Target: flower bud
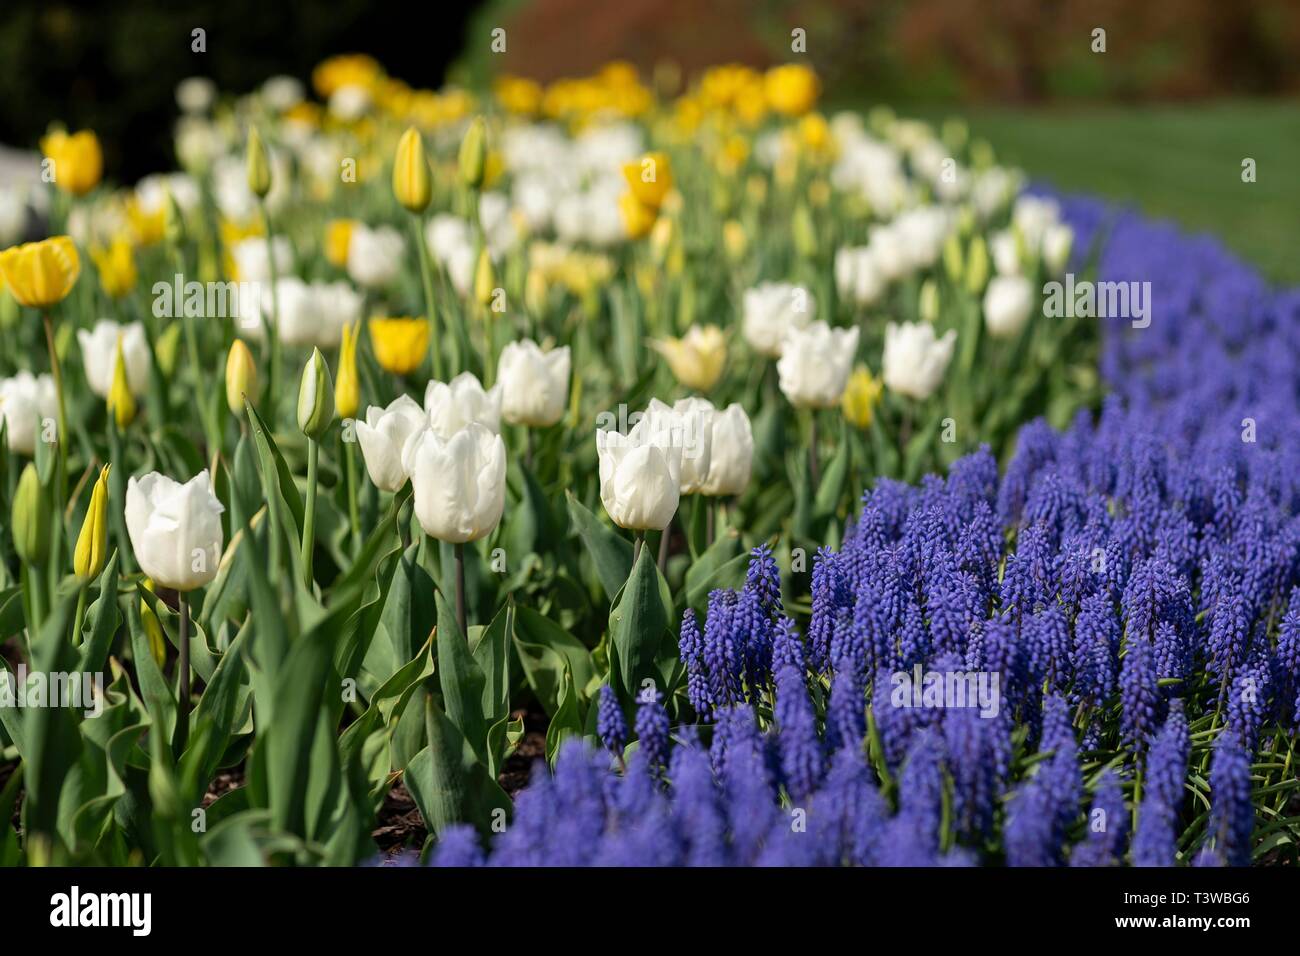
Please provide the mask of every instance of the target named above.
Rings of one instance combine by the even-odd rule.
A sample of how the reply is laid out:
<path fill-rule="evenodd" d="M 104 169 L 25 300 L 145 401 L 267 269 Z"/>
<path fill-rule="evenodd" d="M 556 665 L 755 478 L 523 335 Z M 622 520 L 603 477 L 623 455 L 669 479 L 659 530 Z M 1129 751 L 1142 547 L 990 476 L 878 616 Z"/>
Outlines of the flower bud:
<path fill-rule="evenodd" d="M 164 224 L 163 235 L 167 242 L 173 245 L 177 245 L 185 241 L 186 233 L 184 214 L 173 193 L 168 189 L 165 194 L 164 211 Z"/>
<path fill-rule="evenodd" d="M 475 272 L 474 289 L 475 300 L 482 306 L 486 308 L 491 304 L 496 286 L 495 277 L 491 259 L 488 249 L 485 245 L 480 251 Z"/>
<path fill-rule="evenodd" d="M 313 353 L 305 367 L 301 378 L 297 410 L 297 420 L 301 431 L 310 439 L 319 440 L 326 432 L 334 418 L 335 404 L 332 378 L 324 357 L 318 348 L 313 348 Z"/>
<path fill-rule="evenodd" d="M 344 327 L 340 348 L 339 367 L 335 393 L 335 405 L 338 416 L 342 419 L 355 419 L 359 406 L 359 385 L 356 352 L 360 326 L 360 322 Z"/>
<path fill-rule="evenodd" d="M 399 141 L 394 162 L 392 183 L 395 196 L 400 204 L 412 213 L 422 213 L 427 207 L 431 198 L 431 175 L 422 137 L 414 126 L 407 129 Z"/>
<path fill-rule="evenodd" d="M 938 284 L 932 279 L 927 279 L 922 285 L 919 293 L 918 312 L 919 316 L 923 321 L 932 323 L 937 320 L 940 310 L 940 298 Z"/>
<path fill-rule="evenodd" d="M 982 236 L 976 236 L 972 241 L 968 253 L 967 269 L 965 275 L 967 289 L 973 294 L 980 294 L 988 281 L 990 264 L 987 247 Z"/>
<path fill-rule="evenodd" d="M 135 398 L 130 389 L 122 341 L 119 337 L 115 352 L 113 376 L 107 399 L 107 410 L 114 419 L 119 430 L 124 430 L 135 418 L 137 411 Z"/>
<path fill-rule="evenodd" d="M 252 127 L 249 132 L 247 145 L 246 166 L 248 187 L 258 198 L 265 198 L 271 188 L 271 172 L 268 154 L 256 127 Z"/>
<path fill-rule="evenodd" d="M 796 208 L 792 220 L 792 236 L 795 248 L 799 255 L 809 259 L 817 254 L 817 244 L 816 231 L 809 209 L 801 202 Z"/>
<path fill-rule="evenodd" d="M 472 120 L 461 143 L 458 158 L 458 173 L 461 183 L 473 189 L 479 189 L 482 185 L 485 177 L 487 153 L 487 141 L 486 122 L 479 115 Z"/>
<path fill-rule="evenodd" d="M 238 417 L 244 414 L 246 400 L 256 406 L 261 394 L 261 385 L 255 360 L 246 343 L 241 339 L 235 339 L 229 351 L 226 364 L 225 381 L 227 404 L 232 414 Z"/>
<path fill-rule="evenodd" d="M 11 516 L 12 534 L 15 549 L 20 559 L 29 564 L 41 564 L 47 556 L 51 529 L 51 508 L 34 463 L 29 462 L 21 474 L 13 500 Z"/>
<path fill-rule="evenodd" d="M 109 492 L 108 480 L 112 464 L 105 464 L 93 488 L 91 500 L 76 545 L 74 555 L 74 572 L 82 584 L 96 579 L 103 570 L 107 560 L 108 546 L 107 520 Z"/>
<path fill-rule="evenodd" d="M 172 322 L 156 339 L 154 345 L 154 353 L 158 366 L 164 377 L 170 379 L 175 371 L 179 354 L 180 339 L 183 329 L 181 322 Z"/>

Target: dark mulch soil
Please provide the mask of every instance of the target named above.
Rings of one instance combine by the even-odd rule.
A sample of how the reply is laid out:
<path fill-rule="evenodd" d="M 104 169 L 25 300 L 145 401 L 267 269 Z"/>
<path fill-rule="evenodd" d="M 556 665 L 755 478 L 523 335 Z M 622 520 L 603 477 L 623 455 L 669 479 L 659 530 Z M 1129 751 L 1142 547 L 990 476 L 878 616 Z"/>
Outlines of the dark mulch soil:
<path fill-rule="evenodd" d="M 243 786 L 245 782 L 243 765 L 226 770 L 219 771 L 202 800 L 202 807 L 206 809 L 213 804 L 216 800 L 230 792 Z"/>

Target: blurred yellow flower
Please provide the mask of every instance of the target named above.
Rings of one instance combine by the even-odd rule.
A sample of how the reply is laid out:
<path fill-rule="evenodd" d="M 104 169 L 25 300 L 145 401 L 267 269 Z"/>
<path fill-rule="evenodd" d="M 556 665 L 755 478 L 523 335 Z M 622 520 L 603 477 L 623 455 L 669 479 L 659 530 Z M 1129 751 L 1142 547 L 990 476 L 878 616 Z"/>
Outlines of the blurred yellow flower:
<path fill-rule="evenodd" d="M 346 267 L 350 243 L 356 220 L 350 219 L 334 219 L 327 223 L 325 232 L 324 253 L 328 262 L 338 268 Z"/>
<path fill-rule="evenodd" d="M 133 290 L 138 278 L 138 274 L 131 244 L 125 237 L 119 236 L 112 239 L 108 247 L 92 247 L 90 255 L 99 273 L 101 287 L 110 298 L 117 299 L 123 298 Z"/>
<path fill-rule="evenodd" d="M 44 156 L 53 163 L 53 181 L 60 190 L 76 196 L 84 195 L 96 186 L 102 178 L 103 160 L 101 146 L 95 134 L 87 129 L 73 134 L 55 130 L 41 139 L 40 145 Z"/>
<path fill-rule="evenodd" d="M 829 124 L 821 114 L 813 112 L 804 116 L 798 123 L 798 134 L 799 142 L 804 151 L 818 157 L 828 156 L 833 150 L 833 141 Z"/>
<path fill-rule="evenodd" d="M 383 78 L 383 70 L 379 63 L 371 57 L 363 54 L 344 54 L 331 57 L 317 65 L 313 71 L 312 78 L 313 87 L 322 99 L 327 99 L 340 88 L 347 86 L 357 86 L 369 90 L 375 90 Z"/>
<path fill-rule="evenodd" d="M 726 360 L 726 342 L 722 330 L 714 325 L 692 326 L 682 338 L 671 337 L 650 341 L 651 346 L 664 357 L 677 380 L 687 387 L 705 393 L 714 387 L 721 376 Z"/>
<path fill-rule="evenodd" d="M 145 211 L 136 197 L 132 196 L 125 201 L 125 210 L 133 240 L 139 245 L 151 245 L 164 238 L 167 225 L 168 206 L 165 202 L 152 212 Z"/>
<path fill-rule="evenodd" d="M 15 246 L 0 252 L 0 274 L 13 297 L 22 305 L 34 308 L 47 308 L 63 300 L 71 290 L 79 275 L 80 262 L 76 247 L 69 236 L 57 236 L 36 242 Z"/>
<path fill-rule="evenodd" d="M 429 324 L 425 318 L 396 317 L 392 318 L 373 318 L 368 322 L 372 346 L 378 364 L 387 371 L 400 375 L 410 374 L 419 367 L 429 349 Z"/>
<path fill-rule="evenodd" d="M 851 424 L 860 429 L 867 429 L 872 423 L 875 409 L 880 403 L 883 391 L 883 382 L 872 375 L 865 365 L 859 363 L 850 376 L 841 400 L 844 417 Z"/>
<path fill-rule="evenodd" d="M 508 112 L 523 116 L 533 116 L 541 109 L 543 90 L 540 84 L 531 79 L 503 74 L 495 82 L 493 88 L 497 99 Z"/>
<path fill-rule="evenodd" d="M 119 336 L 115 352 L 113 378 L 107 398 L 107 409 L 110 416 L 114 419 L 119 430 L 124 430 L 134 420 L 137 410 L 136 402 L 129 386 L 121 337 Z"/>
<path fill-rule="evenodd" d="M 744 227 L 741 222 L 733 219 L 723 223 L 723 241 L 724 249 L 729 259 L 734 262 L 739 262 L 744 256 L 747 250 L 748 238 Z"/>
<path fill-rule="evenodd" d="M 628 237 L 634 240 L 642 238 L 649 234 L 656 221 L 656 210 L 641 203 L 633 192 L 627 192 L 619 196 L 619 205 Z"/>
<path fill-rule="evenodd" d="M 422 136 L 415 127 L 411 125 L 402 135 L 397 146 L 393 167 L 392 182 L 394 194 L 400 204 L 410 212 L 421 214 L 430 203 L 432 192 L 432 177 Z"/>
<path fill-rule="evenodd" d="M 657 211 L 674 185 L 669 157 L 664 152 L 651 152 L 636 160 L 623 165 L 622 171 L 632 193 L 640 204 Z"/>
<path fill-rule="evenodd" d="M 814 108 L 820 92 L 820 83 L 814 71 L 802 64 L 787 64 L 769 69 L 764 78 L 764 89 L 767 101 L 773 110 L 787 116 L 801 116 Z"/>

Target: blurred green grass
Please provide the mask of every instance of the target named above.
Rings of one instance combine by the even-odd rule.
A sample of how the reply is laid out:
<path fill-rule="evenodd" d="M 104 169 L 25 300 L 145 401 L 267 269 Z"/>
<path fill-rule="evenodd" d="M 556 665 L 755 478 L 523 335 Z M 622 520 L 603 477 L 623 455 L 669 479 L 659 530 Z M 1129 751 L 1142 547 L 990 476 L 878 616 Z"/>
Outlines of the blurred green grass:
<path fill-rule="evenodd" d="M 1148 214 L 1173 219 L 1191 229 L 1213 232 L 1275 282 L 1300 284 L 1300 102 L 1250 100 L 1161 106 L 939 109 L 918 111 L 933 121 L 949 115 L 964 115 L 974 135 L 989 139 L 1002 162 L 1018 165 L 1033 177 L 1065 190 L 1086 191 L 1136 204 Z M 1248 156 L 1256 161 L 1256 183 L 1242 183 L 1242 160 Z"/>

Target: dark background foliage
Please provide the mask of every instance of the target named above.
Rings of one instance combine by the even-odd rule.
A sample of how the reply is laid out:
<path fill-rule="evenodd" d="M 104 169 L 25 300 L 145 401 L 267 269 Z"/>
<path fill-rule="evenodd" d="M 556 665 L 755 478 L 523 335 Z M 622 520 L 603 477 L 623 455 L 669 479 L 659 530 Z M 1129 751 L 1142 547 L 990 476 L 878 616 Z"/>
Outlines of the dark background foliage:
<path fill-rule="evenodd" d="M 108 178 L 130 182 L 143 174 L 172 166 L 172 124 L 178 112 L 174 99 L 175 84 L 190 75 L 210 76 L 224 92 L 248 92 L 271 75 L 288 73 L 308 82 L 313 65 L 330 54 L 359 51 L 374 54 L 392 74 L 414 85 L 436 87 L 462 46 L 466 19 L 474 4 L 450 2 L 379 2 L 367 0 L 109 0 L 98 3 L 77 3 L 64 0 L 4 0 L 0 5 L 0 143 L 32 148 L 51 121 L 58 120 L 73 129 L 92 128 L 101 136 Z M 206 53 L 191 52 L 191 30 L 206 29 Z"/>

